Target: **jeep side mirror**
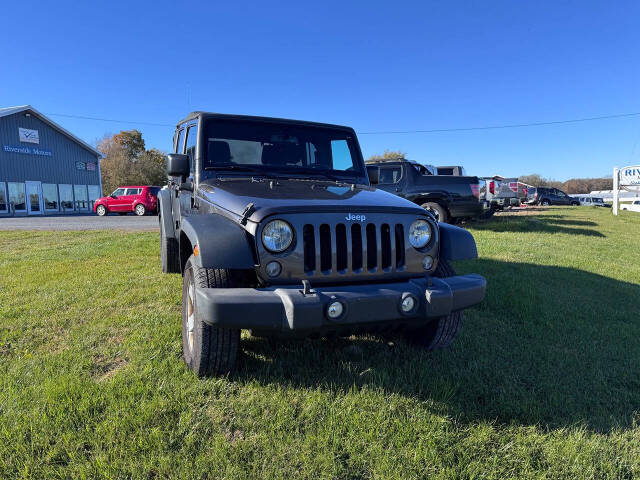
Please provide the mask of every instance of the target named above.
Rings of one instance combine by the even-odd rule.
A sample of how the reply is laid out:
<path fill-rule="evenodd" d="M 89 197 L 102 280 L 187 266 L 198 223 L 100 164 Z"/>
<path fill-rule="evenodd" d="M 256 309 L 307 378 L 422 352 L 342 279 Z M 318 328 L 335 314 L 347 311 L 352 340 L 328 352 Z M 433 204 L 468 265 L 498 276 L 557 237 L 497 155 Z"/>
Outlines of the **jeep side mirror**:
<path fill-rule="evenodd" d="M 181 154 L 171 153 L 167 155 L 166 166 L 168 176 L 172 176 L 179 177 L 183 179 L 187 177 L 190 173 L 189 158 L 187 155 Z"/>
<path fill-rule="evenodd" d="M 380 170 L 378 166 L 366 166 L 367 173 L 369 178 L 370 184 L 375 185 L 379 183 Z"/>

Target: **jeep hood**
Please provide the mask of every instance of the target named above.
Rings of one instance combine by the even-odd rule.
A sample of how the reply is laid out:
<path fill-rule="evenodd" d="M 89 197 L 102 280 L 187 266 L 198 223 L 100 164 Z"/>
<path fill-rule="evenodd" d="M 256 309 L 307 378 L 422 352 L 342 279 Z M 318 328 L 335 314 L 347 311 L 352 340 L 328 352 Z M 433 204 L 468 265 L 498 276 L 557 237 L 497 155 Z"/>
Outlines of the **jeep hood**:
<path fill-rule="evenodd" d="M 280 213 L 311 212 L 372 212 L 425 214 L 424 210 L 411 202 L 390 193 L 367 186 L 309 180 L 269 179 L 259 179 L 226 177 L 221 179 L 210 179 L 200 183 L 199 192 L 207 201 L 237 215 L 241 216 L 249 204 L 254 203 L 249 219 L 258 222 L 269 215 Z"/>

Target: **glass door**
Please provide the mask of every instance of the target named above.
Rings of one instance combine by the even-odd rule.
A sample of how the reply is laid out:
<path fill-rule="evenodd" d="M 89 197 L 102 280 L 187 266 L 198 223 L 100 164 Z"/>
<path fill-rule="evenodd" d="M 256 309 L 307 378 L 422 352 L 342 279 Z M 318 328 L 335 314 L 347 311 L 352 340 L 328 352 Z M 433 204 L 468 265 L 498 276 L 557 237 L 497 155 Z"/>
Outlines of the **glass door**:
<path fill-rule="evenodd" d="M 29 215 L 39 215 L 43 214 L 43 206 L 41 186 L 41 182 L 30 181 L 26 181 L 27 210 Z"/>

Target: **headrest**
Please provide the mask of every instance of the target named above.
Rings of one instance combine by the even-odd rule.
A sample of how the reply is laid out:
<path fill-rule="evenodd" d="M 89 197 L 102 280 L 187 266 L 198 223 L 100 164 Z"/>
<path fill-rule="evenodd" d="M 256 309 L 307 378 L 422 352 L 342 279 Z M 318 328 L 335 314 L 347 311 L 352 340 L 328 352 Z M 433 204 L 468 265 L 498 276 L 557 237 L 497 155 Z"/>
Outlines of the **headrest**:
<path fill-rule="evenodd" d="M 208 146 L 208 155 L 207 159 L 209 164 L 214 164 L 227 163 L 232 159 L 229 144 L 225 141 L 209 141 Z"/>
<path fill-rule="evenodd" d="M 277 144 L 275 145 L 264 145 L 262 151 L 262 161 L 263 165 L 269 165 L 280 166 L 301 164 L 300 148 L 295 144 Z"/>

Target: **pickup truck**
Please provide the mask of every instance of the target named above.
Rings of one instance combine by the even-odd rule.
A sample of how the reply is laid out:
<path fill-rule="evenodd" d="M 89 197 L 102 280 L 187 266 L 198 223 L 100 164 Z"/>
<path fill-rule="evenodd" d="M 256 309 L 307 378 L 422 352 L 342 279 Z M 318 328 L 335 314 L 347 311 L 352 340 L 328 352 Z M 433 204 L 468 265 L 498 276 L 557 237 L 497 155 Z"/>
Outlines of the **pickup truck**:
<path fill-rule="evenodd" d="M 631 203 L 632 204 L 626 203 L 621 203 L 620 205 L 620 209 L 623 210 L 631 211 L 640 212 L 640 200 L 636 200 Z"/>
<path fill-rule="evenodd" d="M 413 160 L 399 159 L 391 160 L 367 160 L 367 168 L 377 167 L 379 171 L 379 181 L 375 183 L 376 188 L 395 194 L 421 206 L 432 213 L 439 222 L 451 222 L 478 217 L 483 213 L 483 207 L 479 199 L 479 179 L 474 176 L 446 175 L 434 175 L 433 170 Z"/>

